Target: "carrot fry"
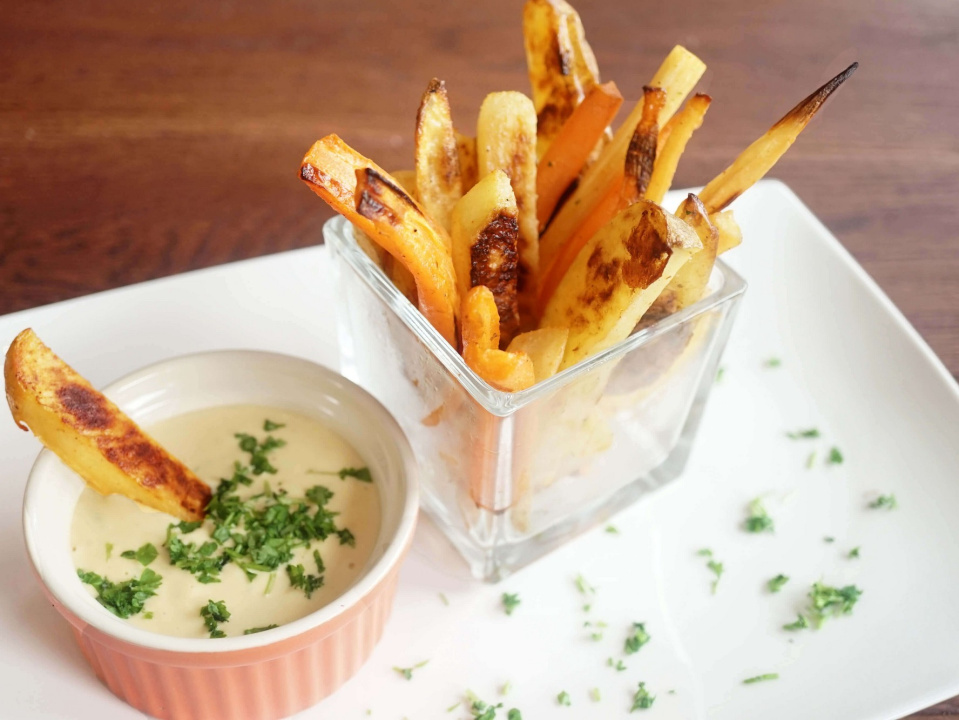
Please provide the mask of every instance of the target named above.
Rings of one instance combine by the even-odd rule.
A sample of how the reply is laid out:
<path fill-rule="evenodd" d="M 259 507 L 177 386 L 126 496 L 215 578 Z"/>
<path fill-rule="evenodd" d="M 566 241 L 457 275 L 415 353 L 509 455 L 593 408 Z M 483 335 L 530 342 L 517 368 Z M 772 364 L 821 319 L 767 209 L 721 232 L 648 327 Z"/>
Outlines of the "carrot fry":
<path fill-rule="evenodd" d="M 537 170 L 537 214 L 541 231 L 545 228 L 560 198 L 571 182 L 575 179 L 621 105 L 623 99 L 614 82 L 594 86 L 565 122 L 539 163 Z"/>
<path fill-rule="evenodd" d="M 500 350 L 500 322 L 495 300 L 492 292 L 486 286 L 476 285 L 464 297 L 461 318 L 461 325 L 463 345 L 463 357 L 469 367 L 494 388 L 508 392 L 516 392 L 532 386 L 535 381 L 535 372 L 532 360 L 526 353 Z"/>
<path fill-rule="evenodd" d="M 665 128 L 664 132 L 667 136 L 656 159 L 645 198 L 660 205 L 671 185 L 680 159 L 688 142 L 695 131 L 700 127 L 711 102 L 711 98 L 704 94 L 696 94 L 668 123 L 668 135 Z"/>

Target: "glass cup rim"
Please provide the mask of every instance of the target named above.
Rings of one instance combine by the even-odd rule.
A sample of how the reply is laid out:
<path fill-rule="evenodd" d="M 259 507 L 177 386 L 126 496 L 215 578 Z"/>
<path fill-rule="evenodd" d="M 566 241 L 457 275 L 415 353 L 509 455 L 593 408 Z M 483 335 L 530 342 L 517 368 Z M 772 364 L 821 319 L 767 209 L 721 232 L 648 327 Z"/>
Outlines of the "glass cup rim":
<path fill-rule="evenodd" d="M 627 354 L 675 328 L 742 295 L 747 287 L 746 280 L 717 257 L 710 280 L 710 285 L 719 277 L 719 286 L 708 295 L 690 306 L 667 316 L 621 341 L 522 391 L 508 392 L 495 389 L 473 371 L 454 347 L 448 343 L 411 302 L 405 297 L 347 233 L 352 226 L 343 216 L 336 216 L 326 221 L 323 227 L 324 241 L 342 257 L 372 291 L 417 337 L 444 367 L 484 409 L 496 416 L 507 416 L 585 375 L 597 367 Z"/>

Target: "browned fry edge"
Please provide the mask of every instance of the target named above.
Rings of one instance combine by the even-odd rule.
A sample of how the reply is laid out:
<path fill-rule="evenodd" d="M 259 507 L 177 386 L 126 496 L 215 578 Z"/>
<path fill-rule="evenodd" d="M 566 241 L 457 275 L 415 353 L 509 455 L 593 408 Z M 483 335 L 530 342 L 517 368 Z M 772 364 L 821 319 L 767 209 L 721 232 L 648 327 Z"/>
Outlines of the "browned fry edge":
<path fill-rule="evenodd" d="M 666 99 L 666 93 L 662 89 L 644 86 L 644 104 L 641 118 L 631 139 L 626 156 L 624 170 L 626 182 L 633 183 L 630 193 L 634 202 L 645 195 L 655 162 L 658 138 L 658 119 Z"/>

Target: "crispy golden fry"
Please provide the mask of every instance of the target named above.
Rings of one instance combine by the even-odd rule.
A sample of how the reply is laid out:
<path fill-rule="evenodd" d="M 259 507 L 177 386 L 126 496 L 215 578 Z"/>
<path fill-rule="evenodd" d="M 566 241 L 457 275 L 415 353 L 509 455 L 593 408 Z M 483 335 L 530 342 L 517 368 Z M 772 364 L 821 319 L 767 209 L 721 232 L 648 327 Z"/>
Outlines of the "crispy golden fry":
<path fill-rule="evenodd" d="M 345 143 L 337 135 L 329 135 L 316 142 L 301 162 L 300 177 L 314 192 L 411 271 L 416 283 L 419 308 L 430 323 L 452 344 L 456 344 L 455 319 L 459 306 L 453 271 L 449 235 L 440 228 L 434 227 L 414 200 L 404 193 L 385 171 Z M 375 197 L 371 195 L 364 212 L 358 212 L 357 172 L 368 170 L 383 181 L 375 185 L 386 192 L 391 206 L 377 206 Z M 410 232 L 411 228 L 422 228 L 424 232 Z M 393 225 L 395 219 L 409 224 Z"/>
<path fill-rule="evenodd" d="M 142 504 L 188 522 L 203 520 L 212 491 L 188 468 L 147 435 L 114 404 L 43 344 L 30 328 L 17 335 L 7 352 L 4 370 L 7 400 L 14 419 L 21 429 L 30 430 L 69 467 L 80 475 L 90 487 L 102 494 L 121 494 Z"/>
<path fill-rule="evenodd" d="M 532 361 L 525 353 L 500 350 L 499 319 L 493 294 L 487 287 L 480 285 L 471 289 L 465 296 L 461 315 L 463 347 L 463 357 L 469 367 L 494 388 L 507 392 L 516 392 L 530 387 L 535 381 L 535 373 Z"/>
<path fill-rule="evenodd" d="M 370 236 L 404 264 L 415 280 L 420 311 L 445 339 L 456 346 L 456 306 L 458 299 L 448 237 L 444 239 L 445 232 L 425 215 L 421 208 L 393 182 L 372 168 L 363 168 L 356 171 L 356 213 L 372 222 Z"/>
<path fill-rule="evenodd" d="M 478 180 L 478 176 L 476 142 L 476 138 L 464 135 L 454 129 L 460 165 L 462 188 L 463 194 L 475 185 Z"/>
<path fill-rule="evenodd" d="M 719 238 L 719 232 L 711 222 L 702 203 L 696 195 L 690 194 L 677 210 L 676 215 L 695 231 L 702 244 L 702 249 L 695 253 L 677 272 L 650 309 L 650 314 L 657 317 L 668 315 L 695 303 L 702 298 L 707 287 L 717 254 Z"/>
<path fill-rule="evenodd" d="M 495 170 L 502 170 L 509 176 L 518 209 L 519 237 L 519 288 L 521 313 L 534 306 L 539 267 L 538 228 L 536 214 L 536 156 L 535 149 L 536 117 L 531 100 L 519 92 L 499 92 L 489 94 L 481 105 L 477 126 L 477 158 L 480 178 Z"/>
<path fill-rule="evenodd" d="M 556 214 L 540 241 L 540 262 L 544 268 L 550 265 L 566 241 L 580 226 L 596 205 L 609 194 L 611 185 L 620 179 L 619 171 L 624 165 L 626 153 L 634 131 L 642 117 L 644 100 L 640 100 L 603 150 L 598 160 L 587 169 L 575 191 Z M 676 46 L 669 54 L 648 85 L 660 88 L 666 92 L 666 102 L 659 116 L 660 128 L 670 119 L 705 71 L 705 63 L 681 46 Z"/>
<path fill-rule="evenodd" d="M 711 214 L 709 218 L 719 233 L 718 254 L 722 254 L 727 251 L 741 244 L 742 240 L 742 232 L 733 215 L 733 210 L 728 210 Z"/>
<path fill-rule="evenodd" d="M 568 327 L 570 333 L 561 370 L 626 338 L 652 303 L 680 268 L 702 246 L 695 231 L 682 221 L 653 203 L 641 200 L 620 213 L 597 233 L 583 249 L 546 306 L 542 322 L 543 327 Z"/>
<path fill-rule="evenodd" d="M 648 200 L 661 204 L 672 183 L 679 161 L 693 133 L 700 127 L 711 102 L 711 98 L 704 94 L 697 94 L 688 101 L 685 107 L 670 120 L 663 132 L 667 137 L 657 157 L 645 196 Z"/>
<path fill-rule="evenodd" d="M 584 97 L 599 81 L 599 73 L 594 54 L 586 40 L 579 14 L 564 0 L 527 0 L 523 13 L 523 32 L 529 74 L 537 118 L 537 157 L 542 157 L 563 125 Z"/>
<path fill-rule="evenodd" d="M 416 170 L 399 170 L 393 171 L 389 174 L 405 192 L 413 199 L 419 201 L 416 184 Z"/>
<path fill-rule="evenodd" d="M 509 178 L 501 169 L 488 174 L 460 199 L 452 211 L 453 258 L 459 294 L 463 298 L 471 288 L 480 285 L 488 287 L 494 296 L 500 320 L 501 345 L 508 344 L 518 330 L 519 320 L 517 283 L 518 279 L 518 235 L 517 206 Z"/>
<path fill-rule="evenodd" d="M 432 219 L 448 231 L 450 227 L 450 215 L 455 204 L 463 194 L 459 155 L 453 127 L 449 102 L 444 83 L 435 78 L 430 83 L 421 101 L 416 120 L 415 143 L 416 185 L 418 200 Z"/>
<path fill-rule="evenodd" d="M 558 370 L 564 355 L 569 333 L 568 329 L 547 327 L 526 332 L 516 336 L 509 344 L 507 351 L 526 353 L 531 359 L 534 367 L 535 381 L 539 383 L 553 376 Z"/>
<path fill-rule="evenodd" d="M 710 214 L 722 210 L 765 175 L 788 149 L 826 101 L 856 70 L 858 63 L 854 63 L 845 70 L 811 94 L 792 109 L 760 138 L 754 142 L 735 159 L 733 163 L 707 185 L 701 193 L 700 198 Z"/>
<path fill-rule="evenodd" d="M 624 182 L 620 192 L 620 204 L 618 209 L 622 209 L 644 197 L 651 177 L 656 159 L 659 119 L 666 100 L 666 93 L 661 88 L 646 86 L 644 90 L 643 112 L 640 121 L 636 127 L 629 145 L 624 164 Z"/>

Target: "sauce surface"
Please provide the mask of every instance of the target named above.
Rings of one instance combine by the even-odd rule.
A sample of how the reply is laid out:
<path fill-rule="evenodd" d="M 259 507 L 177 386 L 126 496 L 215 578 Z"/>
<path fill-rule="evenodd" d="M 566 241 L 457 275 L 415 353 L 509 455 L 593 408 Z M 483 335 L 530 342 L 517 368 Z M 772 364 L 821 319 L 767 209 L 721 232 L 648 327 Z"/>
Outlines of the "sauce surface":
<path fill-rule="evenodd" d="M 220 582 L 201 583 L 193 573 L 172 564 L 166 542 L 169 524 L 179 522 L 166 514 L 148 509 L 121 495 L 102 496 L 88 487 L 82 492 L 74 514 L 71 532 L 74 564 L 78 569 L 95 573 L 117 584 L 140 576 L 145 567 L 136 559 L 124 558 L 121 553 L 152 543 L 159 553 L 147 567 L 163 577 L 155 596 L 146 600 L 142 611 L 131 616 L 127 621 L 146 630 L 181 637 L 210 637 L 210 632 L 199 612 L 210 601 L 224 601 L 231 617 L 217 627 L 228 636 L 242 635 L 244 630 L 284 624 L 314 612 L 344 593 L 362 572 L 377 542 L 380 522 L 380 500 L 376 484 L 350 476 L 338 477 L 339 470 L 364 468 L 365 462 L 344 439 L 315 419 L 289 411 L 260 406 L 240 405 L 211 408 L 184 414 L 145 429 L 216 491 L 221 478 L 233 478 L 237 461 L 246 467 L 251 486 L 240 485 L 235 494 L 243 501 L 263 492 L 265 482 L 271 491 L 285 491 L 292 502 L 304 498 L 308 489 L 321 485 L 333 493 L 324 508 L 335 513 L 336 528 L 349 530 L 356 544 L 343 543 L 337 533 L 294 549 L 292 558 L 272 571 L 256 571 L 252 581 L 235 562 L 227 562 L 217 576 Z M 241 449 L 236 433 L 245 433 L 261 441 L 269 435 L 286 443 L 266 454 L 276 473 L 254 474 L 248 466 L 252 456 Z M 285 565 L 302 565 L 306 574 L 323 577 L 323 584 L 308 597 L 303 589 L 292 586 Z M 209 516 L 200 528 L 177 536 L 199 547 L 210 540 L 215 526 Z M 313 552 L 319 551 L 325 570 L 320 574 Z M 264 430 L 265 420 L 283 427 Z M 85 585 L 95 597 L 97 590 Z"/>

